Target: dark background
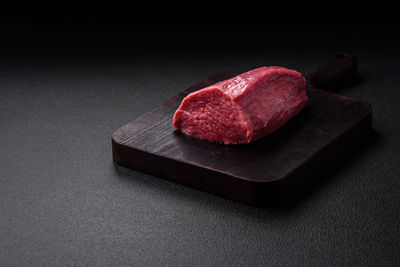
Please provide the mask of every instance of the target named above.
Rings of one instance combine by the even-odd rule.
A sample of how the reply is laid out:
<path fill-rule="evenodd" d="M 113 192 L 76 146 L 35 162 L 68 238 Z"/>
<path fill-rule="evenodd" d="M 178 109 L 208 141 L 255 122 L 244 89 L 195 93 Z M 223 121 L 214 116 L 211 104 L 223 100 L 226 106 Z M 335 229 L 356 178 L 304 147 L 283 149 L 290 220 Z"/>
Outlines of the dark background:
<path fill-rule="evenodd" d="M 48 12 L 39 7 L 3 16 L 0 25 L 0 266 L 59 265 L 225 265 L 400 265 L 399 140 L 400 67 L 399 38 L 395 9 L 384 3 L 366 2 L 362 5 L 344 2 L 326 3 L 293 3 L 284 1 L 280 3 L 218 5 L 206 3 L 155 6 L 155 3 L 134 7 L 80 7 L 58 8 L 64 12 Z M 113 164 L 111 152 L 111 133 L 120 126 L 209 75 L 220 71 L 233 70 L 244 71 L 263 65 L 283 65 L 309 75 L 330 53 L 349 50 L 358 56 L 361 80 L 356 84 L 338 89 L 338 93 L 358 97 L 371 103 L 374 111 L 373 133 L 364 145 L 350 151 L 325 172 L 320 174 L 313 185 L 296 200 L 284 207 L 254 208 Z"/>

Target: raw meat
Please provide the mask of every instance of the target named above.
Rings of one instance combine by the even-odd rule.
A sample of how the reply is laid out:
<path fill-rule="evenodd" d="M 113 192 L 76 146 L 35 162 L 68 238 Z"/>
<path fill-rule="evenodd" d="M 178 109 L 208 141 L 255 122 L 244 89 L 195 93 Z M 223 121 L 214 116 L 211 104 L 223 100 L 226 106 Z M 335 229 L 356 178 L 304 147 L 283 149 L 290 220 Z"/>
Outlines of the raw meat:
<path fill-rule="evenodd" d="M 302 110 L 307 100 L 305 79 L 299 72 L 281 67 L 274 66 L 272 67 L 261 67 L 217 83 L 190 94 L 184 98 L 173 119 L 173 126 L 185 133 L 206 140 L 227 144 L 247 144 L 267 135 L 283 126 L 287 121 Z"/>

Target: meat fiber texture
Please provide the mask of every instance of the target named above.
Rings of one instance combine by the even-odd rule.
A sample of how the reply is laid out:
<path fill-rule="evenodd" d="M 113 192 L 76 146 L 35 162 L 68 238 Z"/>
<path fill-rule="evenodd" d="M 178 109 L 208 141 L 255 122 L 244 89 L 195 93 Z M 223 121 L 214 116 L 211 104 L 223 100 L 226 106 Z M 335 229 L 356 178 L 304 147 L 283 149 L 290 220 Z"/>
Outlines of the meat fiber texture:
<path fill-rule="evenodd" d="M 246 144 L 257 140 L 277 130 L 303 109 L 308 99 L 306 92 L 306 82 L 304 78 L 299 72 L 282 67 L 274 66 L 270 67 L 261 67 L 217 83 L 192 93 L 184 98 L 173 119 L 173 126 L 186 134 L 207 140 L 227 144 Z"/>

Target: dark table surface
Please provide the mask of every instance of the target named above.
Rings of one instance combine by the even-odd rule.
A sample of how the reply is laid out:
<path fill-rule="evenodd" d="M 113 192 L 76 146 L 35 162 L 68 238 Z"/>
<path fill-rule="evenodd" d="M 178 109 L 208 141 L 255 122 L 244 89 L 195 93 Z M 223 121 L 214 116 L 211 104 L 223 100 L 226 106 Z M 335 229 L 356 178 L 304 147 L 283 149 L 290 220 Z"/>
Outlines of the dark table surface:
<path fill-rule="evenodd" d="M 195 35 L 184 27 L 133 28 L 81 31 L 77 34 L 66 29 L 61 35 L 48 30 L 34 32 L 16 25 L 17 31 L 8 29 L 9 36 L 20 36 L 11 53 L 1 52 L 0 68 L 0 266 L 63 265 L 243 265 L 400 265 L 400 170 L 400 123 L 400 58 L 398 37 L 389 32 L 348 31 L 344 33 L 317 31 L 306 32 L 300 27 L 289 32 L 268 32 L 257 27 L 245 41 L 237 41 L 234 27 L 224 30 L 225 35 L 198 28 Z M 358 55 L 361 80 L 356 84 L 340 89 L 338 93 L 358 97 L 371 103 L 374 111 L 373 135 L 367 143 L 335 162 L 333 166 L 317 177 L 318 182 L 294 202 L 284 207 L 255 208 L 113 164 L 111 150 L 111 134 L 115 129 L 214 72 L 230 70 L 244 71 L 263 65 L 280 65 L 295 69 L 305 74 L 312 72 L 330 52 L 349 50 Z M 24 39 L 28 35 L 31 49 L 24 49 Z M 47 36 L 46 42 L 38 42 L 43 36 Z M 98 47 L 94 42 L 106 41 Z"/>

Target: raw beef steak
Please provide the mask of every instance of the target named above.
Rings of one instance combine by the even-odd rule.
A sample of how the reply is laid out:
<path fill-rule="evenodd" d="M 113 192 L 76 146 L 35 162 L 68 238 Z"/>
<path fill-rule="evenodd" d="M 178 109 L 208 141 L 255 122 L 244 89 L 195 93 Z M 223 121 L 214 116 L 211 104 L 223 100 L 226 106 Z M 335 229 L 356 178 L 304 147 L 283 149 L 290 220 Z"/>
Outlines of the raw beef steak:
<path fill-rule="evenodd" d="M 272 67 L 261 67 L 217 83 L 190 94 L 184 98 L 173 119 L 173 126 L 185 133 L 199 138 L 226 144 L 245 144 L 256 140 L 280 128 L 292 117 L 302 110 L 307 100 L 305 79 L 299 72 L 281 67 L 274 66 Z"/>

